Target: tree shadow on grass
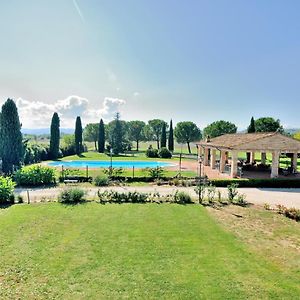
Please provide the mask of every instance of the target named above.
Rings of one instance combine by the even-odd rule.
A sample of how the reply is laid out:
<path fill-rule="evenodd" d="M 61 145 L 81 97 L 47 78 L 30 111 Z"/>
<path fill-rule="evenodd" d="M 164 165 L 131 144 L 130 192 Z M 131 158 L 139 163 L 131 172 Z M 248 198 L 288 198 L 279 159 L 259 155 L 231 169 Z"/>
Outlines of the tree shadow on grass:
<path fill-rule="evenodd" d="M 91 201 L 81 200 L 81 201 L 71 202 L 58 202 L 62 205 L 66 207 L 73 207 L 81 205 L 84 205 L 88 203 L 89 202 Z"/>

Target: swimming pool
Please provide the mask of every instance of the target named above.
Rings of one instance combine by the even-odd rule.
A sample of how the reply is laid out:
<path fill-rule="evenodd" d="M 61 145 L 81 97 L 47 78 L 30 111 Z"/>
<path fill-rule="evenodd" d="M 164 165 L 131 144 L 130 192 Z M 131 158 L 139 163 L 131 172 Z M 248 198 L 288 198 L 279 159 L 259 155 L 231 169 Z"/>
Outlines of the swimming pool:
<path fill-rule="evenodd" d="M 111 166 L 111 162 L 109 161 L 98 161 L 84 160 L 80 160 L 78 161 L 55 161 L 48 163 L 49 166 L 58 167 L 65 166 L 63 167 L 69 168 L 67 167 L 74 168 L 86 168 L 87 166 L 90 168 L 107 168 Z M 144 168 L 151 167 L 149 168 L 158 167 L 169 167 L 174 166 L 174 164 L 166 162 L 154 161 L 123 161 L 113 160 L 112 163 L 112 167 L 119 168 L 117 167 L 128 168 L 133 168 L 131 167 L 140 168 Z"/>

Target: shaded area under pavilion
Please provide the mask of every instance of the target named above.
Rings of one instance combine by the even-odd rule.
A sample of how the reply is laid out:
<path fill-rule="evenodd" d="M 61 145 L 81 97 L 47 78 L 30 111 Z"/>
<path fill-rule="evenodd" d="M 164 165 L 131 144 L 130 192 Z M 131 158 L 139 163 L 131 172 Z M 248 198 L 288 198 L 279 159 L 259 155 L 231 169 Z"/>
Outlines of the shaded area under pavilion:
<path fill-rule="evenodd" d="M 211 139 L 202 140 L 196 144 L 198 149 L 198 159 L 203 163 L 206 175 L 209 177 L 224 177 L 223 174 L 227 174 L 232 178 L 242 177 L 255 178 L 265 178 L 267 177 L 276 178 L 280 176 L 289 176 L 298 177 L 297 170 L 298 156 L 300 152 L 300 141 L 294 139 L 277 132 L 273 133 L 247 133 L 227 134 Z M 280 168 L 280 156 L 284 154 L 290 157 L 290 164 L 284 169 Z M 240 152 L 250 153 L 250 161 L 240 160 L 238 156 Z M 267 165 L 267 153 L 272 154 L 272 162 L 270 166 Z M 255 154 L 260 153 L 261 160 L 259 165 L 255 160 Z"/>

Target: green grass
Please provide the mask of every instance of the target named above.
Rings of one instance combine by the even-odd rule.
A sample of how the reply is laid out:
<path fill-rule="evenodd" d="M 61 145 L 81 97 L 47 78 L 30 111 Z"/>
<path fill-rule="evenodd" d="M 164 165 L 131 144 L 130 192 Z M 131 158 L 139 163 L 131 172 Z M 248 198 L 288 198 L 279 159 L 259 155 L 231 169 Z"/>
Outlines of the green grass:
<path fill-rule="evenodd" d="M 67 206 L 54 203 L 34 205 L 16 205 L 7 209 L 0 210 L 0 244 L 1 248 L 0 263 L 0 299 L 118 299 L 122 298 L 137 299 L 195 299 L 199 298 L 212 299 L 296 299 L 300 292 L 299 285 L 299 273 L 285 268 L 271 261 L 267 255 L 258 255 L 243 242 L 226 230 L 211 217 L 203 207 L 195 205 L 184 206 L 167 204 L 161 205 L 152 204 L 140 205 L 102 205 L 94 203 L 74 206 Z"/>
<path fill-rule="evenodd" d="M 113 160 L 127 160 L 125 161 L 132 160 L 159 161 L 174 162 L 178 162 L 180 158 L 176 157 L 172 157 L 171 159 L 153 158 L 148 158 L 145 154 L 144 152 L 132 152 L 132 154 L 123 155 L 121 154 L 117 156 L 112 156 Z M 62 158 L 61 160 L 105 160 L 109 161 L 110 159 L 110 155 L 96 152 L 94 151 L 83 152 L 80 156 L 76 155 L 68 156 Z M 181 159 L 184 160 L 188 160 L 190 159 L 184 158 Z"/>

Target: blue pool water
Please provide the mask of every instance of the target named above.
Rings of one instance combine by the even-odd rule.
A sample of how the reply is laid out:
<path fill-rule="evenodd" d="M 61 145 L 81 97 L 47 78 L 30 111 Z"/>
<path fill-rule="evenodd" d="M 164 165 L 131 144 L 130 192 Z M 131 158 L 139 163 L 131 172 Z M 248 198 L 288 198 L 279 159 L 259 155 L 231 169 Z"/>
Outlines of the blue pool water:
<path fill-rule="evenodd" d="M 84 161 L 54 161 L 49 163 L 48 165 L 50 166 L 59 167 L 63 166 L 67 168 L 69 167 L 72 168 L 84 168 L 87 166 L 90 168 L 107 168 L 111 166 L 110 161 L 92 161 L 86 160 Z M 174 166 L 174 164 L 166 162 L 146 161 L 121 161 L 113 160 L 112 163 L 112 167 L 132 168 L 133 166 L 137 168 L 158 167 L 156 166 L 163 167 Z"/>

